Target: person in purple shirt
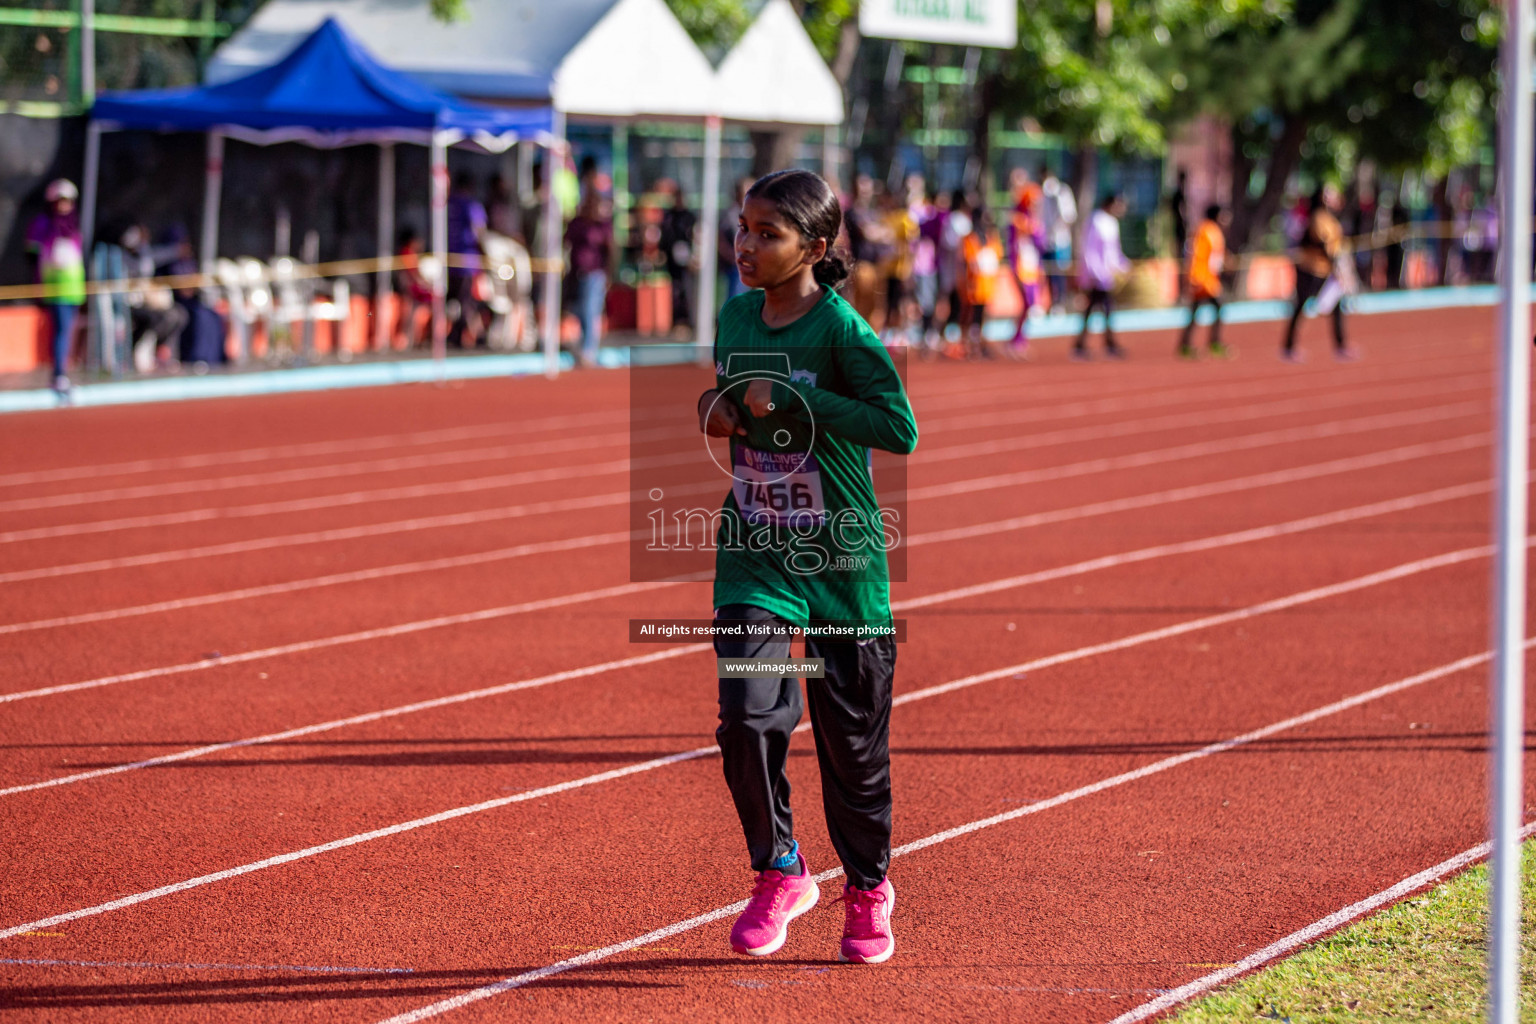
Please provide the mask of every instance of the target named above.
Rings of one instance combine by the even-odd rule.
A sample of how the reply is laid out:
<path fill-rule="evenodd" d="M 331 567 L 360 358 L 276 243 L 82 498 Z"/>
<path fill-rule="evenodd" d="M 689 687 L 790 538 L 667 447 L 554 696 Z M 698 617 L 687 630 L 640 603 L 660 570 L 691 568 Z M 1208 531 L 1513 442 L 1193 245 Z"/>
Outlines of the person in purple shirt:
<path fill-rule="evenodd" d="M 576 283 L 578 315 L 581 323 L 581 362 L 585 365 L 595 365 L 601 338 L 601 322 L 606 296 L 607 272 L 611 258 L 613 242 L 612 224 L 599 194 L 589 191 L 567 229 L 565 239 L 570 251 L 570 272 Z"/>
<path fill-rule="evenodd" d="M 476 279 L 481 270 L 482 237 L 487 229 L 488 217 L 484 206 L 475 195 L 473 178 L 462 171 L 456 176 L 447 207 L 448 251 L 455 258 L 448 274 L 447 290 L 448 298 L 458 303 L 458 311 L 446 340 L 451 347 L 464 347 L 466 340 L 465 336 L 473 323 L 474 333 L 469 342 L 472 346 L 482 333 L 483 319 L 482 307 L 475 290 Z"/>
<path fill-rule="evenodd" d="M 1124 359 L 1124 352 L 1115 339 L 1111 322 L 1113 308 L 1112 295 L 1120 277 L 1130 270 L 1130 264 L 1122 250 L 1120 241 L 1119 218 L 1124 215 L 1126 206 L 1122 195 L 1113 192 L 1103 200 L 1092 216 L 1083 234 L 1079 279 L 1079 285 L 1086 295 L 1082 327 L 1072 352 L 1072 359 L 1083 360 L 1088 359 L 1087 340 L 1090 317 L 1096 307 L 1102 309 L 1104 317 L 1105 355 L 1115 359 Z"/>
<path fill-rule="evenodd" d="M 72 182 L 59 178 L 48 185 L 45 194 L 47 209 L 30 223 L 25 238 L 26 253 L 32 264 L 37 282 L 43 286 L 44 294 L 38 303 L 49 318 L 54 389 L 62 396 L 67 395 L 70 386 L 67 365 L 77 312 L 85 300 L 85 265 L 79 221 L 74 206 L 79 193 Z"/>

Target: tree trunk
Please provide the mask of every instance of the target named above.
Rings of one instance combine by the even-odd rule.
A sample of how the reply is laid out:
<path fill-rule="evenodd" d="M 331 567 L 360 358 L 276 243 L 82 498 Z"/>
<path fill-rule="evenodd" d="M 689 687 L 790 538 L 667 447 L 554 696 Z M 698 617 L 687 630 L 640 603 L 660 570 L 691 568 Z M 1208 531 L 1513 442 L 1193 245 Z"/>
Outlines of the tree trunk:
<path fill-rule="evenodd" d="M 797 126 L 773 131 L 751 131 L 751 139 L 754 149 L 754 155 L 751 174 L 755 179 L 773 171 L 793 166 L 806 130 Z"/>
<path fill-rule="evenodd" d="M 1232 220 L 1228 236 L 1228 250 L 1235 253 L 1246 251 L 1254 244 L 1261 241 L 1282 200 L 1287 183 L 1299 164 L 1302 146 L 1305 141 L 1309 126 L 1306 118 L 1297 114 L 1288 115 L 1281 136 L 1271 149 L 1267 163 L 1264 187 L 1259 196 L 1251 198 L 1248 185 L 1253 169 L 1252 161 L 1243 156 L 1239 145 L 1233 144 L 1233 203 Z"/>
<path fill-rule="evenodd" d="M 1080 142 L 1074 151 L 1074 166 L 1070 184 L 1076 200 L 1078 215 L 1072 229 L 1072 243 L 1074 256 L 1080 256 L 1082 234 L 1097 205 L 1098 178 L 1097 151 L 1089 142 Z"/>
<path fill-rule="evenodd" d="M 973 126 L 971 134 L 972 144 L 971 158 L 978 170 L 975 186 L 984 205 L 989 205 L 990 193 L 994 184 L 990 162 L 991 143 L 990 138 L 991 119 L 996 105 L 997 83 L 994 76 L 984 76 L 977 84 Z"/>

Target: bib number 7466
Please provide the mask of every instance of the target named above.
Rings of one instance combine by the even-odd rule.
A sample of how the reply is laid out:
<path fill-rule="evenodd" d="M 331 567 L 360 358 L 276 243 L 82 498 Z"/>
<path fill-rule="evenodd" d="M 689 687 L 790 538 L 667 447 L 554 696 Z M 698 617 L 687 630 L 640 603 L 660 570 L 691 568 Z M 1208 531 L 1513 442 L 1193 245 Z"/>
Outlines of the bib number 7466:
<path fill-rule="evenodd" d="M 733 469 L 735 498 L 743 517 L 750 522 L 793 523 L 824 522 L 826 517 L 820 469 L 815 457 L 805 452 L 765 452 L 736 445 Z"/>

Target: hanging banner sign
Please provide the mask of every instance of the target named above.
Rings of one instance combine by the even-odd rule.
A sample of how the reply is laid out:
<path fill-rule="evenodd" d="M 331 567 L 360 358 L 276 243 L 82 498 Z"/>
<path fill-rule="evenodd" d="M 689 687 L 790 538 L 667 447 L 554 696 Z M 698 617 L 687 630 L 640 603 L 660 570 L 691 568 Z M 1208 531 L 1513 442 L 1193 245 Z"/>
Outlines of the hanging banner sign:
<path fill-rule="evenodd" d="M 1017 0 L 860 0 L 860 31 L 864 36 L 987 47 L 1012 48 L 1017 44 Z"/>

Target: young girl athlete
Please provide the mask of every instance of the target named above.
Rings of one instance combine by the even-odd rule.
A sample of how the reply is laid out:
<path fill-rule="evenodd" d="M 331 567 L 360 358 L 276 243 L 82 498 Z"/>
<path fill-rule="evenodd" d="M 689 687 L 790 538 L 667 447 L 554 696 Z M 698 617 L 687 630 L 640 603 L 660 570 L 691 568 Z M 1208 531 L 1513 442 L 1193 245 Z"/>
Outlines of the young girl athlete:
<path fill-rule="evenodd" d="M 884 520 L 874 495 L 869 448 L 910 454 L 918 433 L 909 403 L 892 361 L 869 326 L 834 290 L 848 275 L 847 259 L 833 249 L 842 215 L 831 188 L 814 173 L 790 169 L 759 178 L 746 195 L 736 241 L 736 263 L 748 291 L 723 307 L 715 353 L 718 384 L 698 401 L 701 429 L 710 436 L 730 438 L 733 484 L 720 520 L 714 593 L 717 624 L 744 624 L 739 636 L 716 636 L 718 658 L 782 660 L 790 655 L 790 625 L 862 629 L 863 639 L 806 635 L 806 657 L 824 659 L 825 677 L 807 680 L 827 828 L 846 873 L 844 930 L 839 959 L 862 963 L 881 963 L 895 952 L 891 924 L 895 893 L 886 875 L 890 856 L 891 812 L 888 736 L 896 648 L 891 626 Z M 782 948 L 790 921 L 814 907 L 820 892 L 794 837 L 785 767 L 791 736 L 803 712 L 798 678 L 771 676 L 719 679 L 719 739 L 725 774 L 757 876 L 750 901 L 730 933 L 733 949 L 762 957 Z"/>

